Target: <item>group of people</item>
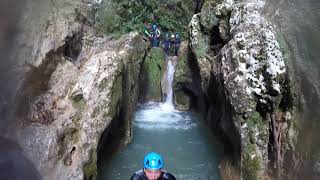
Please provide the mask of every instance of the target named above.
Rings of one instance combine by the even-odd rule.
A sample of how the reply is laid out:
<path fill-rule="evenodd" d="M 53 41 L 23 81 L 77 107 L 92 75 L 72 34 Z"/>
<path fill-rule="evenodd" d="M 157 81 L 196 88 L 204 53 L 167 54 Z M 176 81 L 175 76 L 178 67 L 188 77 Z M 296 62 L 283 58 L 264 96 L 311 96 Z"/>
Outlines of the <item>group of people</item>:
<path fill-rule="evenodd" d="M 145 24 L 144 33 L 149 39 L 152 47 L 160 47 L 160 44 L 162 44 L 162 46 L 166 54 L 178 56 L 178 54 L 181 42 L 181 36 L 178 34 L 180 33 L 175 33 L 171 34 L 170 39 L 168 33 L 165 33 L 165 34 L 162 40 L 160 40 L 161 34 L 159 27 L 155 24 Z"/>

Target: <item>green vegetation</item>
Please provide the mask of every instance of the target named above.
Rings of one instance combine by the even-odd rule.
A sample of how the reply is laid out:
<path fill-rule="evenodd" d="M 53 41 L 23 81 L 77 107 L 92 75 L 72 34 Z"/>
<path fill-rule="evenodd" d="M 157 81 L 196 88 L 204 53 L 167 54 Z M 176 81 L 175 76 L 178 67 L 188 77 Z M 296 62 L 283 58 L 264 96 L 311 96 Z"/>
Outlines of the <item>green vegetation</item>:
<path fill-rule="evenodd" d="M 259 112 L 255 111 L 252 112 L 248 114 L 248 118 L 246 121 L 247 124 L 250 132 L 249 131 L 249 135 L 250 139 L 254 139 L 255 133 L 250 130 L 257 128 L 258 132 L 259 132 L 258 139 L 265 143 L 269 142 L 268 141 L 269 132 L 268 134 L 269 127 L 268 122 L 262 118 Z"/>
<path fill-rule="evenodd" d="M 262 169 L 261 160 L 255 153 L 256 153 L 256 149 L 255 145 L 250 143 L 251 142 L 247 142 L 245 147 L 242 148 L 243 153 L 241 162 L 242 166 L 243 178 L 246 180 L 254 180 L 258 179 L 259 171 Z"/>
<path fill-rule="evenodd" d="M 197 59 L 202 58 L 206 55 L 209 48 L 209 46 L 207 40 L 206 41 L 205 37 L 200 37 L 199 39 L 198 37 L 198 42 L 194 48 L 193 47 L 195 54 L 196 52 Z"/>
<path fill-rule="evenodd" d="M 254 180 L 259 178 L 260 172 L 263 168 L 262 162 L 263 162 L 261 155 L 259 153 L 259 148 L 258 144 L 262 145 L 266 145 L 268 142 L 269 134 L 268 129 L 269 131 L 268 121 L 267 121 L 261 116 L 259 112 L 255 111 L 253 111 L 248 113 L 248 117 L 244 120 L 247 124 L 247 130 L 246 135 L 243 140 L 242 151 L 241 168 L 242 166 L 243 178 L 246 180 Z"/>
<path fill-rule="evenodd" d="M 132 31 L 137 31 L 142 32 L 144 27 L 144 22 L 157 23 L 160 27 L 162 32 L 177 32 L 181 33 L 182 37 L 187 38 L 187 27 L 192 17 L 193 13 L 193 0 L 133 0 L 124 0 L 120 1 L 116 0 L 112 0 L 103 3 L 97 11 L 96 22 L 95 26 L 99 33 L 104 34 L 111 35 L 117 37 Z"/>
<path fill-rule="evenodd" d="M 255 111 L 251 112 L 248 116 L 248 120 L 245 122 L 247 122 L 249 127 L 252 127 L 256 125 L 258 127 L 263 127 L 264 125 L 264 123 L 262 117 L 261 117 L 259 112 Z"/>

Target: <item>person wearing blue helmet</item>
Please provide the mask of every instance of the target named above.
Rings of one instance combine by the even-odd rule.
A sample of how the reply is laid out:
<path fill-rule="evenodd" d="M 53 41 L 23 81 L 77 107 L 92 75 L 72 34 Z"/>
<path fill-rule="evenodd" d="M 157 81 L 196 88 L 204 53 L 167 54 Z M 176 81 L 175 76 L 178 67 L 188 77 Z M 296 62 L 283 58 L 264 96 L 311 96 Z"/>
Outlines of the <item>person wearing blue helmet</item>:
<path fill-rule="evenodd" d="M 172 34 L 170 40 L 170 49 L 171 55 L 175 54 L 176 43 L 175 40 L 175 36 L 176 35 Z"/>
<path fill-rule="evenodd" d="M 152 47 L 159 47 L 159 43 L 160 31 L 156 24 L 153 24 L 152 27 Z"/>
<path fill-rule="evenodd" d="M 177 34 L 176 32 L 175 37 L 175 56 L 178 56 L 178 54 L 180 47 L 181 42 L 181 38 L 178 32 Z"/>
<path fill-rule="evenodd" d="M 163 169 L 164 163 L 161 155 L 158 154 L 154 152 L 151 152 L 144 157 L 144 161 L 143 163 L 144 167 L 143 170 L 140 170 L 134 173 L 130 179 L 131 180 L 176 180 L 176 178 L 171 174 L 167 172 Z"/>
<path fill-rule="evenodd" d="M 170 45 L 170 41 L 168 33 L 166 33 L 164 38 L 162 42 L 163 46 L 163 48 L 166 54 L 170 53 L 169 52 Z"/>

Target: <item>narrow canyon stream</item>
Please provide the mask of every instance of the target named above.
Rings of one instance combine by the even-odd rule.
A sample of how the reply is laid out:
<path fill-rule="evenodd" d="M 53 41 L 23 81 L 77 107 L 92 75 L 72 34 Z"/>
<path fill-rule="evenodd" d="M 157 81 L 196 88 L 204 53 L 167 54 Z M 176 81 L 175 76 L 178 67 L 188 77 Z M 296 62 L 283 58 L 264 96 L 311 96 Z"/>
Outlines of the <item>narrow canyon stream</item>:
<path fill-rule="evenodd" d="M 196 113 L 180 111 L 175 109 L 172 103 L 172 89 L 168 88 L 167 97 L 165 103 L 158 103 L 152 102 L 138 105 L 134 118 L 133 129 L 133 138 L 132 143 L 122 150 L 118 152 L 102 165 L 98 172 L 98 179 L 130 179 L 131 175 L 136 171 L 143 168 L 143 159 L 145 154 L 152 151 L 160 153 L 164 159 L 164 169 L 175 175 L 177 179 L 191 180 L 197 179 L 220 180 L 218 166 L 222 151 L 215 138 L 207 127 L 199 121 Z M 170 86 L 174 72 L 173 63 L 169 59 L 167 78 Z"/>

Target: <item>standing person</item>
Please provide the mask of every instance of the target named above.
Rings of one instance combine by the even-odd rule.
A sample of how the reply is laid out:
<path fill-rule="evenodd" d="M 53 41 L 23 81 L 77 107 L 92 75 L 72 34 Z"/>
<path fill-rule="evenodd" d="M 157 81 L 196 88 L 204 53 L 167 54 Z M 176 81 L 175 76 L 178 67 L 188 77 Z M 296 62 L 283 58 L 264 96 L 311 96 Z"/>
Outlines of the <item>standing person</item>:
<path fill-rule="evenodd" d="M 149 40 L 151 44 L 152 40 L 151 27 L 150 23 L 146 23 L 145 21 L 145 25 L 143 31 L 144 34 Z"/>
<path fill-rule="evenodd" d="M 178 32 L 177 34 L 176 32 L 175 37 L 175 56 L 178 56 L 178 54 L 181 42 L 181 38 Z"/>
<path fill-rule="evenodd" d="M 175 52 L 175 36 L 176 35 L 172 34 L 170 40 L 170 50 L 171 54 L 174 54 Z"/>
<path fill-rule="evenodd" d="M 195 14 L 199 13 L 200 11 L 201 13 L 201 9 L 203 5 L 204 1 L 205 0 L 193 0 L 195 4 L 194 13 Z"/>
<path fill-rule="evenodd" d="M 162 156 L 154 152 L 151 152 L 144 157 L 144 163 L 143 161 L 144 167 L 143 169 L 136 172 L 135 173 L 130 179 L 131 180 L 176 180 L 176 178 L 171 174 L 163 170 L 163 161 Z"/>
<path fill-rule="evenodd" d="M 163 47 L 166 54 L 170 53 L 169 52 L 170 45 L 170 41 L 168 33 L 166 33 L 164 38 L 162 42 Z"/>
<path fill-rule="evenodd" d="M 160 31 L 155 23 L 154 25 L 153 23 L 152 28 L 152 47 L 159 47 L 159 43 Z"/>

